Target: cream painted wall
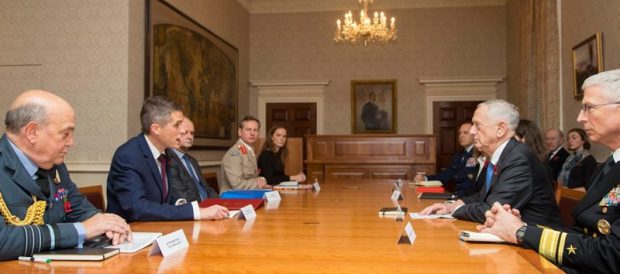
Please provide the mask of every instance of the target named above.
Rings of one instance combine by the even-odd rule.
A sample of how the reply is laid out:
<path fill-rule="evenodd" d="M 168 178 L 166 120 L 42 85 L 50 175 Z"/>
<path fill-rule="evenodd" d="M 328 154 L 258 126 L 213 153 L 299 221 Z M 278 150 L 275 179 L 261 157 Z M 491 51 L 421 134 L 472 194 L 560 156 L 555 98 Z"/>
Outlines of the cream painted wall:
<path fill-rule="evenodd" d="M 250 22 L 250 77 L 251 81 L 332 80 L 326 89 L 325 106 L 326 111 L 325 129 L 327 134 L 351 134 L 351 114 L 350 81 L 366 79 L 398 79 L 398 133 L 405 134 L 424 133 L 426 126 L 426 114 L 432 110 L 426 110 L 423 88 L 418 82 L 419 77 L 506 76 L 506 10 L 504 6 L 485 7 L 437 8 L 386 10 L 387 15 L 397 17 L 398 32 L 398 42 L 385 46 L 342 46 L 334 44 L 332 40 L 335 29 L 335 20 L 343 16 L 344 12 L 287 13 L 283 14 L 252 14 Z M 501 84 L 499 98 L 505 98 L 505 85 Z"/>
<path fill-rule="evenodd" d="M 521 101 L 520 76 L 521 78 L 520 61 L 520 52 L 521 48 L 520 41 L 520 26 L 521 22 L 520 11 L 520 0 L 509 0 L 506 5 L 507 17 L 506 21 L 507 53 L 507 75 L 506 79 L 507 89 L 507 95 L 506 99 L 516 105 L 521 109 L 525 107 Z"/>
<path fill-rule="evenodd" d="M 574 127 L 580 127 L 576 120 L 581 102 L 574 99 L 573 94 L 572 54 L 572 47 L 579 43 L 596 32 L 603 32 L 603 62 L 605 70 L 617 69 L 620 68 L 620 19 L 618 12 L 620 9 L 620 1 L 612 0 L 587 1 L 579 0 L 561 0 L 562 26 L 562 40 L 561 49 L 563 85 L 563 115 L 564 121 L 563 128 L 567 130 Z M 609 149 L 600 145 L 596 145 L 590 150 L 596 157 L 598 161 L 604 161 L 609 155 Z"/>
<path fill-rule="evenodd" d="M 0 0 L 0 83 L 0 112 L 4 113 L 15 96 L 25 89 L 41 88 L 53 91 L 69 101 L 75 107 L 77 127 L 75 134 L 76 145 L 65 159 L 74 180 L 81 186 L 105 183 L 110 162 L 115 149 L 129 138 L 139 133 L 139 113 L 144 94 L 144 0 L 75 1 L 71 0 Z M 169 1 L 239 49 L 240 102 L 239 111 L 241 116 L 248 111 L 249 19 L 248 12 L 235 1 L 178 1 Z M 192 151 L 201 161 L 220 160 L 224 151 Z M 0 135 L 5 130 L 1 126 Z"/>

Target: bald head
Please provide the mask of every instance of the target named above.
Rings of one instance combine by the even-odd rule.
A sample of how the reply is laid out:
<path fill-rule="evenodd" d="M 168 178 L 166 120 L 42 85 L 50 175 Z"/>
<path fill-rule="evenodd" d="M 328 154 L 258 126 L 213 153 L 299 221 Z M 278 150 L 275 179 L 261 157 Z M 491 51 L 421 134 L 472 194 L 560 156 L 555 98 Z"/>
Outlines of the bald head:
<path fill-rule="evenodd" d="M 75 126 L 74 112 L 69 103 L 60 97 L 50 92 L 42 90 L 31 90 L 22 93 L 16 98 L 10 106 L 5 118 L 5 124 L 8 138 L 31 160 L 40 167 L 46 169 L 51 169 L 53 165 L 62 163 L 69 147 L 73 146 L 73 133 Z"/>
<path fill-rule="evenodd" d="M 6 131 L 14 134 L 18 134 L 20 130 L 30 122 L 45 123 L 50 115 L 58 113 L 73 113 L 73 110 L 69 103 L 60 97 L 50 92 L 43 90 L 31 90 L 22 93 L 14 100 L 10 106 L 5 118 Z"/>

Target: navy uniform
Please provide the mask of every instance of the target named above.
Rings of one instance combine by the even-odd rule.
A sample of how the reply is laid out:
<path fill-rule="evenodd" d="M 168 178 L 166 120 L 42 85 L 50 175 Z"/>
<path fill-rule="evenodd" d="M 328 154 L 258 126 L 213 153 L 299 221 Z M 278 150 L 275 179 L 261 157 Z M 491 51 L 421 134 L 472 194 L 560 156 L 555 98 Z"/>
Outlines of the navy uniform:
<path fill-rule="evenodd" d="M 14 259 L 20 256 L 29 256 L 34 253 L 42 251 L 74 247 L 78 246 L 78 232 L 74 223 L 83 222 L 99 212 L 78 190 L 76 186 L 71 180 L 64 164 L 57 165 L 52 168 L 52 176 L 49 180 L 50 195 L 46 197 L 41 189 L 19 159 L 7 136 L 3 135 L 0 141 L 0 193 L 2 197 L 0 204 L 0 260 Z M 34 222 L 22 225 L 14 225 L 7 219 L 13 216 L 13 222 L 25 221 L 28 208 L 34 204 L 36 199 L 44 213 L 41 224 L 36 224 L 36 216 Z"/>
<path fill-rule="evenodd" d="M 557 181 L 563 165 L 566 160 L 570 154 L 564 147 L 561 147 L 554 155 L 551 151 L 547 156 L 544 162 L 545 166 L 546 164 L 549 169 L 552 177 L 551 179 L 554 181 Z"/>
<path fill-rule="evenodd" d="M 471 145 L 468 150 L 461 151 L 454 154 L 451 166 L 445 169 L 441 172 L 439 174 L 427 176 L 427 180 L 438 180 L 445 184 L 452 182 L 455 182 L 454 192 L 459 197 L 467 196 L 476 192 L 480 189 L 475 187 L 475 180 L 478 170 L 478 161 L 473 156 L 473 145 Z"/>
<path fill-rule="evenodd" d="M 528 226 L 523 237 L 523 246 L 537 251 L 546 258 L 559 266 L 568 273 L 620 273 L 620 180 L 620 164 L 612 164 L 615 162 L 608 161 L 597 169 L 594 173 L 592 182 L 585 196 L 577 205 L 572 213 L 576 223 L 565 232 L 540 227 Z M 607 164 L 609 172 L 603 171 Z"/>
<path fill-rule="evenodd" d="M 259 177 L 259 172 L 257 165 L 256 157 L 252 149 L 239 139 L 226 153 L 222 160 L 222 173 L 218 181 L 220 189 L 220 193 L 230 189 L 254 189 L 258 188 L 257 184 L 255 179 Z"/>

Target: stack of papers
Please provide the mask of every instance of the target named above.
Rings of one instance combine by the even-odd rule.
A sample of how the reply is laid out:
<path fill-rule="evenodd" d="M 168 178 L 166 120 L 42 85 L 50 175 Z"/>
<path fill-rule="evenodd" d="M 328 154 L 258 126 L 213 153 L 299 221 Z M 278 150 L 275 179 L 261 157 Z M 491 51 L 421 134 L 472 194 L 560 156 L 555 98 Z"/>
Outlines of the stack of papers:
<path fill-rule="evenodd" d="M 471 231 L 461 230 L 459 234 L 459 239 L 463 241 L 470 242 L 481 242 L 500 243 L 504 243 L 505 241 L 493 234 L 487 233 L 473 232 Z"/>
<path fill-rule="evenodd" d="M 132 232 L 132 238 L 133 238 L 132 242 L 125 242 L 119 245 L 105 247 L 109 248 L 120 249 L 120 253 L 134 253 L 150 245 L 158 238 L 162 236 L 162 233 L 154 232 Z"/>
<path fill-rule="evenodd" d="M 443 183 L 441 181 L 435 180 L 431 180 L 429 181 L 424 181 L 416 182 L 415 184 L 418 186 L 443 186 Z"/>

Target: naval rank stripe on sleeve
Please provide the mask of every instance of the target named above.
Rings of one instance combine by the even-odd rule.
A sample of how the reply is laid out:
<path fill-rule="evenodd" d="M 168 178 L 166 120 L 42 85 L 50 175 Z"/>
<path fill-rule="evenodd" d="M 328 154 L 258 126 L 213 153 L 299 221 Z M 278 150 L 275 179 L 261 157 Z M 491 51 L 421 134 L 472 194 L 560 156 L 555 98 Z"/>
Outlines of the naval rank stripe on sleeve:
<path fill-rule="evenodd" d="M 549 229 L 544 229 L 541 236 L 539 247 L 539 253 L 549 260 L 553 262 L 557 262 L 556 258 L 558 242 L 559 240 L 560 232 Z"/>
<path fill-rule="evenodd" d="M 561 233 L 559 245 L 558 243 L 558 250 L 557 261 L 559 265 L 562 265 L 563 254 L 567 233 Z"/>
<path fill-rule="evenodd" d="M 50 224 L 46 225 L 49 231 L 50 237 L 50 250 L 54 250 L 55 248 L 55 235 L 54 230 Z"/>

